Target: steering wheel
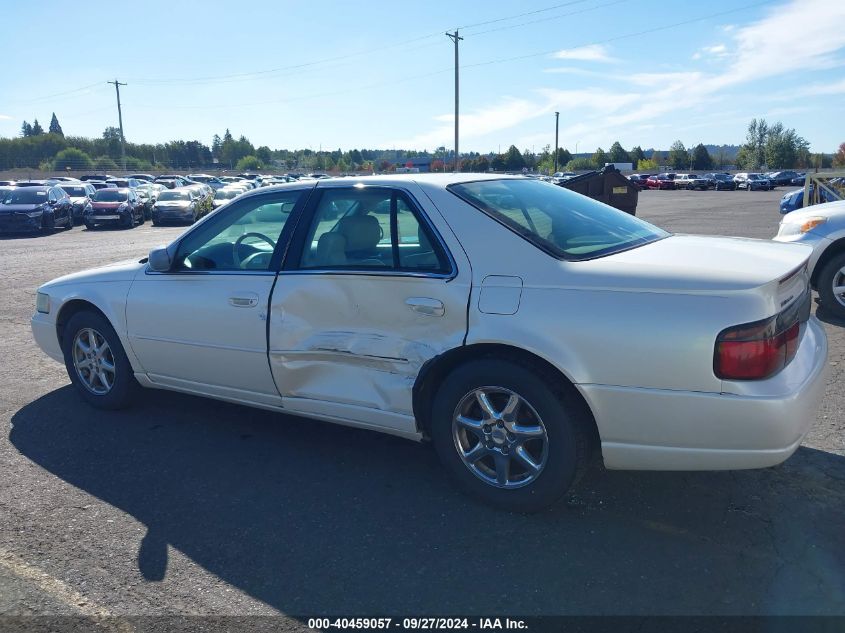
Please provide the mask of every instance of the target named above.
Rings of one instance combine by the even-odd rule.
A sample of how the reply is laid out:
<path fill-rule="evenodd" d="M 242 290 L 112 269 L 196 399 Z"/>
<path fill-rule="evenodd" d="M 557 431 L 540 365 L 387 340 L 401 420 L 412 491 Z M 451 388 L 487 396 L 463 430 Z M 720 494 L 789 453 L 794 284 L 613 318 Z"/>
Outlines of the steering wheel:
<path fill-rule="evenodd" d="M 270 238 L 263 234 L 256 232 L 248 232 L 238 237 L 236 241 L 233 244 L 233 259 L 237 268 L 244 268 L 246 263 L 247 265 L 251 259 L 258 255 L 264 254 L 263 252 L 253 253 L 242 261 L 239 255 L 239 247 L 246 238 L 253 237 L 263 240 L 270 245 L 272 249 L 275 249 L 276 243 Z"/>

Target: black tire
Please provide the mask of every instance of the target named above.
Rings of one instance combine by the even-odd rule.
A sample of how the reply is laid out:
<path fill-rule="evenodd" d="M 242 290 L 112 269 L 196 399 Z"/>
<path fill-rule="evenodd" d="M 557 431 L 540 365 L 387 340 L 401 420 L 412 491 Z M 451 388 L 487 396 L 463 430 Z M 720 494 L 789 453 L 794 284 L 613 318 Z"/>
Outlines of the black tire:
<path fill-rule="evenodd" d="M 817 280 L 817 289 L 819 294 L 820 302 L 825 310 L 839 318 L 845 319 L 845 307 L 837 301 L 833 291 L 834 284 L 838 271 L 845 266 L 845 251 L 835 256 L 825 264 L 821 270 Z"/>
<path fill-rule="evenodd" d="M 51 210 L 50 212 L 43 214 L 40 229 L 41 233 L 48 233 L 52 232 L 55 228 L 55 215 Z"/>
<path fill-rule="evenodd" d="M 91 231 L 95 230 L 96 226 L 95 224 L 91 222 L 85 221 L 84 224 L 87 230 Z"/>
<path fill-rule="evenodd" d="M 130 229 L 134 228 L 135 224 L 135 219 L 134 214 L 130 209 L 126 219 L 123 223 L 123 229 Z"/>
<path fill-rule="evenodd" d="M 62 346 L 66 368 L 71 381 L 83 399 L 95 408 L 111 410 L 124 408 L 130 405 L 140 387 L 135 379 L 134 374 L 123 347 L 115 331 L 106 318 L 94 311 L 81 311 L 72 316 L 64 328 Z M 73 344 L 78 332 L 87 328 L 91 328 L 100 334 L 107 342 L 114 362 L 115 372 L 113 385 L 109 391 L 102 395 L 95 394 L 84 385 L 74 365 L 73 354 Z"/>
<path fill-rule="evenodd" d="M 566 391 L 557 378 L 548 376 L 531 366 L 512 361 L 489 358 L 467 362 L 450 372 L 438 389 L 433 402 L 430 430 L 435 449 L 448 474 L 460 489 L 498 508 L 518 512 L 536 512 L 556 502 L 574 485 L 586 469 L 590 452 L 588 430 L 592 422 L 582 403 Z M 458 453 L 452 427 L 453 417 L 459 404 L 476 389 L 490 386 L 500 387 L 516 393 L 534 409 L 541 419 L 547 435 L 548 449 L 545 465 L 535 479 L 521 487 L 506 489 L 488 483 L 472 472 Z"/>
<path fill-rule="evenodd" d="M 74 226 L 74 221 L 73 214 L 71 211 L 68 215 L 67 223 L 65 228 L 68 230 L 72 229 Z"/>

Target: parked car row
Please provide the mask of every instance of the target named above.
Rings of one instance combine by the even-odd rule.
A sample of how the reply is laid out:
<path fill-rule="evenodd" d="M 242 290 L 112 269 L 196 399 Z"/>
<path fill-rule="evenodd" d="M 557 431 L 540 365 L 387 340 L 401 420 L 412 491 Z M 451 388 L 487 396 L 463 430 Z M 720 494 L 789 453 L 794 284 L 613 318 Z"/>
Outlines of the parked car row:
<path fill-rule="evenodd" d="M 57 176 L 47 179 L 19 181 L 0 181 L 0 232 L 35 231 L 48 232 L 58 227 L 70 228 L 80 222 L 91 230 L 103 225 L 114 225 L 131 228 L 150 219 L 155 226 L 168 222 L 185 222 L 190 224 L 243 193 L 261 187 L 288 182 L 295 179 L 308 180 L 318 179 L 322 174 L 307 176 L 266 176 L 248 173 L 219 177 L 206 174 L 165 174 L 157 176 L 141 173 L 122 176 L 103 173 L 83 175 L 79 177 Z"/>
<path fill-rule="evenodd" d="M 716 173 L 707 173 L 701 176 L 693 173 L 672 173 L 668 172 L 657 174 L 633 174 L 627 177 L 641 189 L 672 190 L 676 189 L 699 190 L 729 190 L 744 189 L 748 191 L 759 190 L 770 190 L 781 184 L 789 184 L 796 172 L 777 172 L 776 176 L 772 178 L 759 173 L 743 172 L 732 175 L 726 172 Z"/>

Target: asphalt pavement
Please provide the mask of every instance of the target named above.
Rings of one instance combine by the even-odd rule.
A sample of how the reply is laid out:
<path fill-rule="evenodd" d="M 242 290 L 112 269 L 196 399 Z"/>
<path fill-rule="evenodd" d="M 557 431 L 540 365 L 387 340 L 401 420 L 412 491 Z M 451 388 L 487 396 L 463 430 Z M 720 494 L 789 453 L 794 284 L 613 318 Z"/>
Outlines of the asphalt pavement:
<path fill-rule="evenodd" d="M 845 614 L 845 422 L 842 383 L 845 325 L 820 311 L 830 340 L 831 378 L 814 427 L 799 451 L 783 465 L 766 470 L 705 473 L 615 472 L 593 467 L 574 496 L 545 512 L 526 517 L 493 510 L 456 492 L 445 478 L 430 447 L 384 435 L 162 391 L 148 391 L 136 409 L 105 413 L 86 407 L 70 386 L 64 368 L 40 353 L 28 328 L 37 286 L 61 274 L 124 259 L 143 257 L 151 247 L 171 240 L 184 229 L 146 225 L 128 231 L 75 229 L 47 236 L 0 238 L 0 563 L 0 615 L 285 615 L 293 619 L 274 621 L 296 627 L 314 615 L 578 614 L 709 615 Z M 670 231 L 769 238 L 777 231 L 779 190 L 772 192 L 641 192 L 638 216 Z"/>

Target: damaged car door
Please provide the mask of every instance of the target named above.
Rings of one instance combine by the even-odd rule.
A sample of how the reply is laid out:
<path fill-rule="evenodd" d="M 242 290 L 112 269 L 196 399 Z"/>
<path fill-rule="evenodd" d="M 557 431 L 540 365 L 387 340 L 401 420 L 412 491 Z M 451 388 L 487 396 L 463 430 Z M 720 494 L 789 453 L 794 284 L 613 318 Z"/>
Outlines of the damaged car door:
<path fill-rule="evenodd" d="M 318 185 L 299 224 L 272 296 L 269 353 L 271 367 L 286 410 L 411 436 L 416 430 L 412 406 L 412 388 L 424 362 L 463 343 L 467 329 L 467 307 L 471 284 L 470 266 L 455 238 L 435 208 L 425 206 L 408 190 L 401 187 L 334 184 Z"/>

